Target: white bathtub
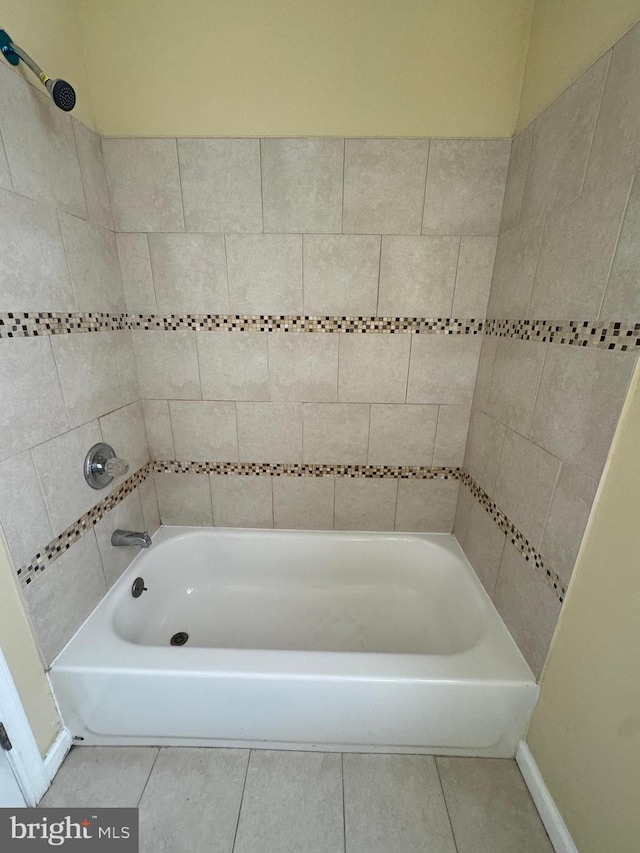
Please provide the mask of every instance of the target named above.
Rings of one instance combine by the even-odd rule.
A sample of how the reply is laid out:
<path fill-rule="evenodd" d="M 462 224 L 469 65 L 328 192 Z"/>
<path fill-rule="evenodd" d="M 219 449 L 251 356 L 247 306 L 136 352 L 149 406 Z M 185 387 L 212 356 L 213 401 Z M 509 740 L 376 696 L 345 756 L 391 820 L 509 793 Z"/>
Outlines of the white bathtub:
<path fill-rule="evenodd" d="M 156 533 L 151 548 L 141 553 L 52 664 L 51 679 L 66 724 L 80 743 L 95 745 L 189 745 L 431 753 L 511 757 L 524 734 L 539 692 L 534 677 L 455 540 L 450 535 L 264 531 L 165 527 Z M 138 599 L 131 596 L 132 581 L 142 575 L 148 589 Z M 186 646 L 170 646 L 170 638 L 179 631 L 190 634 Z"/>

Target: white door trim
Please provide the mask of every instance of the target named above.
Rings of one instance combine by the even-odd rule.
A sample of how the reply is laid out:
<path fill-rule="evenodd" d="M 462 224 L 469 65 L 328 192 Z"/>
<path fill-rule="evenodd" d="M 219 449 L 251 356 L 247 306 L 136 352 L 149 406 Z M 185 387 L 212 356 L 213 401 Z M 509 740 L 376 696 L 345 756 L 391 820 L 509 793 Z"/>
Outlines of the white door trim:
<path fill-rule="evenodd" d="M 46 765 L 41 756 L 5 658 L 0 648 L 0 719 L 4 724 L 12 744 L 13 748 L 5 753 L 28 806 L 35 806 L 45 793 L 51 781 Z"/>

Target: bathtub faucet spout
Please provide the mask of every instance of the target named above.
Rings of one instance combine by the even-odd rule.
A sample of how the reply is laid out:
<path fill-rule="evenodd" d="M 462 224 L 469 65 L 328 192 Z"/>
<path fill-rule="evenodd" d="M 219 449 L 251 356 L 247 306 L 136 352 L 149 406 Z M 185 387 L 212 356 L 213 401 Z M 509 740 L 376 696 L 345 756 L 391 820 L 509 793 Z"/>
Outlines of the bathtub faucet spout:
<path fill-rule="evenodd" d="M 113 532 L 110 543 L 114 546 L 132 546 L 136 545 L 142 548 L 147 548 L 152 544 L 152 540 L 149 534 L 145 532 L 138 532 L 118 529 Z"/>

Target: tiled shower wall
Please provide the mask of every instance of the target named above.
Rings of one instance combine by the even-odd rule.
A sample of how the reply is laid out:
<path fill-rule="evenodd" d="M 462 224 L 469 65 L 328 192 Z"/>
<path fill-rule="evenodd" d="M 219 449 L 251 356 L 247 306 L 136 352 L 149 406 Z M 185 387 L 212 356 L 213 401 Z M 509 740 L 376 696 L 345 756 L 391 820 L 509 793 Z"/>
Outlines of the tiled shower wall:
<path fill-rule="evenodd" d="M 113 549 L 109 543 L 110 532 L 117 526 L 158 527 L 157 503 L 150 478 L 105 516 L 104 493 L 89 489 L 82 476 L 82 463 L 89 446 L 104 439 L 130 462 L 132 474 L 150 461 L 130 330 L 107 319 L 126 310 L 99 137 L 52 105 L 49 99 L 0 62 L 0 522 L 47 662 L 53 657 L 108 589 L 133 555 L 132 549 Z M 71 545 L 42 575 L 28 569 L 49 545 L 63 549 Z M 90 524 L 81 538 L 76 522 L 90 510 L 99 521 L 94 527 Z M 79 333 L 51 334 L 71 327 Z M 87 333 L 80 330 L 92 326 L 103 330 Z"/>
<path fill-rule="evenodd" d="M 454 530 L 505 621 L 536 672 L 541 669 L 571 573 L 635 363 L 640 325 L 640 66 L 640 30 L 638 25 L 514 139 L 487 317 L 516 322 L 490 324 L 483 340 L 464 469 L 525 537 L 536 556 L 527 560 L 467 489 L 462 491 Z M 556 326 L 570 328 L 569 318 L 587 345 L 567 345 L 557 333 L 549 343 L 549 330 Z M 620 332 L 598 347 L 601 326 L 620 322 Z M 546 320 L 546 331 L 535 333 L 535 320 Z M 556 578 L 556 591 L 548 579 Z"/>
<path fill-rule="evenodd" d="M 155 475 L 162 522 L 290 528 L 452 531 L 459 486 L 458 466 L 462 465 L 481 341 L 481 319 L 485 316 L 511 144 L 505 140 L 322 139 L 103 139 L 103 145 L 128 312 L 136 314 L 133 338 L 152 458 L 163 462 Z"/>

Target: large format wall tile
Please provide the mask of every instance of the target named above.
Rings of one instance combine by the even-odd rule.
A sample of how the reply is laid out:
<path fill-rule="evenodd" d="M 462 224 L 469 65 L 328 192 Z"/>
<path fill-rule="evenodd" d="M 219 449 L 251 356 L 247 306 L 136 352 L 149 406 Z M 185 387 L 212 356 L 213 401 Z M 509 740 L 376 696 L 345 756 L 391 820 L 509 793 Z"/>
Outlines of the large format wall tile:
<path fill-rule="evenodd" d="M 384 236 L 382 240 L 382 249 L 380 265 L 380 288 L 377 314 L 381 316 L 440 317 L 451 315 L 460 243 L 459 237 Z"/>
<path fill-rule="evenodd" d="M 102 440 L 102 435 L 98 421 L 93 421 L 32 448 L 32 455 L 55 536 L 57 536 L 105 496 L 89 487 L 84 478 L 83 469 L 84 458 L 91 447 Z"/>
<path fill-rule="evenodd" d="M 503 319 L 517 319 L 529 317 L 529 306 L 543 237 L 544 217 L 519 226 L 499 236 L 487 313 L 487 317 Z M 554 314 L 552 309 L 553 318 L 562 319 L 560 315 Z"/>
<path fill-rule="evenodd" d="M 83 536 L 51 566 L 47 568 L 37 582 L 26 587 L 25 596 L 36 631 L 40 646 L 47 664 L 51 664 L 53 660 L 99 602 L 108 590 L 94 533 L 91 529 Z"/>
<path fill-rule="evenodd" d="M 375 315 L 378 296 L 378 283 L 380 260 L 380 236 L 320 235 L 305 235 L 303 242 L 304 272 L 304 314 L 351 316 Z"/>
<path fill-rule="evenodd" d="M 272 401 L 291 401 L 314 402 L 337 401 L 338 361 L 338 336 L 330 334 L 295 334 L 274 332 L 268 335 L 268 352 L 270 397 Z"/>
<path fill-rule="evenodd" d="M 298 463 L 302 462 L 302 408 L 300 403 L 263 403 L 237 402 L 236 408 L 239 455 L 240 461 Z"/>
<path fill-rule="evenodd" d="M 438 415 L 438 406 L 402 405 L 372 405 L 371 410 L 368 462 L 371 465 L 394 465 L 427 466 L 432 465 Z"/>
<path fill-rule="evenodd" d="M 51 348 L 51 338 L 39 338 L 9 339 L 0 340 L 0 398 L 2 402 L 0 409 L 0 458 L 7 458 L 61 433 L 69 428 L 69 422 Z"/>
<path fill-rule="evenodd" d="M 133 336 L 131 330 L 118 330 L 110 333 L 113 345 L 117 373 L 120 386 L 121 398 L 121 404 L 126 405 L 139 399 L 140 393 L 133 343 Z"/>
<path fill-rule="evenodd" d="M 189 401 L 170 401 L 169 408 L 176 459 L 182 461 L 238 461 L 238 439 L 236 427 L 235 404 L 231 402 Z"/>
<path fill-rule="evenodd" d="M 396 531 L 419 532 L 452 533 L 460 484 L 459 481 L 438 479 L 428 480 L 406 480 L 398 480 L 398 489 L 395 527 Z"/>
<path fill-rule="evenodd" d="M 544 367 L 530 431 L 532 440 L 590 477 L 599 478 L 602 471 L 635 364 L 633 355 L 590 349 L 550 345 Z"/>
<path fill-rule="evenodd" d="M 216 527 L 273 528 L 272 488 L 271 477 L 249 477 L 237 475 L 212 475 L 210 477 L 214 523 Z"/>
<path fill-rule="evenodd" d="M 640 241 L 637 237 L 640 233 L 640 180 L 635 176 L 608 283 L 599 317 L 604 320 L 624 320 L 628 322 L 640 322 Z"/>
<path fill-rule="evenodd" d="M 421 335 L 414 337 L 411 347 L 411 359 L 407 395 L 407 403 L 417 403 L 470 404 L 472 400 L 482 337 L 469 335 Z"/>
<path fill-rule="evenodd" d="M 261 139 L 263 205 L 264 229 L 266 233 L 328 233 L 339 233 L 342 229 L 342 213 L 343 139 Z"/>
<path fill-rule="evenodd" d="M 455 288 L 451 313 L 453 317 L 472 318 L 478 319 L 486 316 L 497 246 L 497 238 L 482 236 L 462 236 L 460 244 L 460 249 L 456 274 Z"/>
<path fill-rule="evenodd" d="M 540 549 L 550 567 L 559 574 L 565 583 L 569 582 L 588 519 L 598 484 L 597 480 L 583 475 L 567 464 L 563 464 L 559 475 L 546 522 Z"/>
<path fill-rule="evenodd" d="M 150 400 L 144 399 L 142 403 L 151 459 L 157 460 L 172 460 L 176 458 L 171 427 L 171 423 L 167 400 Z"/>
<path fill-rule="evenodd" d="M 487 413 L 502 423 L 523 435 L 527 435 L 533 414 L 538 385 L 542 371 L 548 344 L 507 338 L 503 338 L 498 340 L 488 402 L 486 409 Z"/>
<path fill-rule="evenodd" d="M 508 168 L 511 143 L 506 140 L 433 140 L 430 148 L 422 233 L 433 234 L 496 235 L 499 230 L 503 198 Z"/>
<path fill-rule="evenodd" d="M 506 427 L 484 413 L 478 409 L 473 409 L 471 416 L 464 463 L 465 469 L 484 491 L 492 495 L 495 484 L 506 431 Z"/>
<path fill-rule="evenodd" d="M 210 484 L 208 476 L 199 474 L 157 473 L 154 476 L 160 517 L 163 525 L 213 526 L 213 519 Z"/>
<path fill-rule="evenodd" d="M 637 25 L 614 46 L 590 156 L 585 186 L 590 189 L 597 184 L 606 183 L 633 172 L 640 166 L 640 25 Z"/>
<path fill-rule="evenodd" d="M 368 404 L 310 404 L 303 405 L 303 462 L 314 464 L 366 464 L 369 440 L 370 408 Z"/>
<path fill-rule="evenodd" d="M 77 308 L 81 312 L 107 312 L 118 313 L 126 310 L 114 233 L 105 228 L 66 214 L 60 214 L 60 225 Z"/>
<path fill-rule="evenodd" d="M 300 235 L 230 235 L 226 237 L 230 308 L 233 313 L 248 314 L 298 314 L 302 312 L 302 241 Z"/>
<path fill-rule="evenodd" d="M 549 209 L 574 201 L 581 193 L 601 98 L 609 63 L 609 55 L 607 54 L 586 71 L 583 75 L 548 107 L 536 121 L 521 214 L 522 220 L 529 221 Z"/>
<path fill-rule="evenodd" d="M 76 311 L 76 305 L 66 262 L 58 218 L 55 211 L 49 207 L 0 189 L 0 232 L 2 236 L 2 250 L 0 254 L 0 273 L 2 284 L 0 299 L 0 311 Z"/>
<path fill-rule="evenodd" d="M 148 238 L 147 234 L 129 233 L 117 233 L 116 242 L 127 311 L 134 313 L 157 313 L 157 306 L 150 261 Z"/>
<path fill-rule="evenodd" d="M 471 411 L 471 405 L 439 405 L 438 410 L 437 428 L 433 458 L 433 466 L 445 466 L 462 467 L 463 463 Z"/>
<path fill-rule="evenodd" d="M 208 232 L 262 232 L 262 209 L 260 163 L 260 141 L 256 139 L 179 139 L 177 144 L 184 206 L 185 227 L 187 231 Z"/>
<path fill-rule="evenodd" d="M 339 358 L 338 399 L 342 402 L 366 402 L 399 403 L 405 402 L 411 339 L 409 335 L 349 335 L 340 337 Z"/>
<path fill-rule="evenodd" d="M 398 487 L 398 481 L 393 479 L 337 478 L 335 482 L 335 530 L 360 530 L 393 531 L 395 524 L 395 515 Z"/>
<path fill-rule="evenodd" d="M 38 91 L 18 74 L 5 67 L 0 67 L 0 105 L 1 127 L 15 191 L 21 195 L 44 202 L 64 211 L 87 218 L 87 208 L 71 117 L 58 109 L 47 95 Z"/>
<path fill-rule="evenodd" d="M 195 332 L 183 330 L 174 332 L 154 331 L 133 331 L 134 347 L 141 393 L 144 398 L 157 399 L 201 399 L 201 394 Z"/>
<path fill-rule="evenodd" d="M 496 502 L 506 515 L 537 549 L 538 548 L 560 467 L 560 461 L 549 453 L 511 430 L 507 430 L 505 438 L 497 476 L 494 494 Z"/>
<path fill-rule="evenodd" d="M 464 529 L 460 535 L 456 527 L 456 533 L 467 557 L 489 595 L 493 597 L 494 592 L 506 539 L 506 535 L 501 530 L 492 518 L 466 488 L 461 487 L 460 496 L 460 503 L 465 497 L 466 511 L 466 517 L 464 521 Z"/>
<path fill-rule="evenodd" d="M 9 166 L 3 141 L 0 136 L 0 188 L 9 190 L 13 190 L 13 186 Z"/>
<path fill-rule="evenodd" d="M 503 204 L 500 231 L 505 232 L 515 227 L 519 224 L 526 179 L 528 168 L 530 151 L 533 139 L 535 122 L 525 128 L 512 140 L 510 157 Z"/>
<path fill-rule="evenodd" d="M 333 529 L 334 515 L 334 478 L 284 477 L 272 479 L 274 527 L 282 529 L 295 529 L 328 530 Z"/>
<path fill-rule="evenodd" d="M 597 317 L 605 290 L 609 273 L 629 194 L 631 178 L 624 179 L 584 195 L 573 203 L 556 209 L 547 218 L 531 300 L 530 317 L 568 319 Z"/>
<path fill-rule="evenodd" d="M 532 570 L 530 565 L 521 554 L 511 543 L 506 542 L 503 554 L 493 599 L 495 605 L 506 625 L 512 634 L 535 676 L 539 678 L 560 611 L 560 604 L 551 589 L 537 573 Z"/>
<path fill-rule="evenodd" d="M 100 137 L 76 120 L 72 118 L 72 124 L 74 130 L 88 211 L 90 221 L 113 231 L 114 226 Z"/>
<path fill-rule="evenodd" d="M 140 550 L 137 546 L 113 546 L 110 539 L 115 530 L 145 531 L 145 523 L 138 488 L 115 507 L 95 525 L 94 529 L 102 563 L 106 582 L 109 588 L 116 582 Z"/>
<path fill-rule="evenodd" d="M 229 313 L 224 237 L 220 235 L 206 234 L 179 234 L 149 234 L 149 252 L 158 312 L 166 314 L 175 313 Z"/>
<path fill-rule="evenodd" d="M 78 426 L 117 408 L 122 404 L 123 397 L 118 374 L 112 335 L 109 331 L 90 334 L 81 334 L 52 337 L 53 351 L 71 427 Z"/>
<path fill-rule="evenodd" d="M 184 231 L 184 226 L 176 144 L 174 139 L 123 139 L 109 138 L 103 140 L 103 151 L 116 231 L 149 231 L 172 232 Z"/>
<path fill-rule="evenodd" d="M 429 141 L 422 139 L 346 139 L 345 144 L 344 196 L 344 222 L 343 229 L 345 233 L 420 234 L 429 146 Z"/>
<path fill-rule="evenodd" d="M 135 473 L 149 461 L 149 449 L 144 416 L 141 401 L 137 401 L 114 411 L 107 415 L 100 418 L 100 427 L 103 440 L 112 446 L 120 458 L 126 459 L 129 463 L 129 474 Z"/>
<path fill-rule="evenodd" d="M 16 568 L 27 562 L 54 537 L 42 492 L 30 452 L 26 451 L 0 463 L 0 522 L 13 563 Z"/>
<path fill-rule="evenodd" d="M 206 400 L 269 401 L 269 393 L 268 339 L 266 335 L 221 332 L 197 334 L 196 338 L 202 390 L 202 398 Z"/>

